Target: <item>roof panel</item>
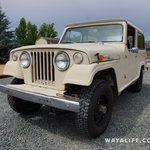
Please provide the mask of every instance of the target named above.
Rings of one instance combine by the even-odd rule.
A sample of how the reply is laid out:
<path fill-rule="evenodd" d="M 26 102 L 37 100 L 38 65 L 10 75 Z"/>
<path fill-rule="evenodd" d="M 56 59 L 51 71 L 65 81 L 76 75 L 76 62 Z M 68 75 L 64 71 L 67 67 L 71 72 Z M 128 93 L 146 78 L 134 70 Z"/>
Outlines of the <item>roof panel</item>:
<path fill-rule="evenodd" d="M 107 20 L 98 20 L 94 21 L 82 22 L 69 24 L 64 27 L 73 27 L 78 26 L 89 25 L 93 24 L 106 23 L 110 23 L 113 22 L 111 23 L 116 22 L 125 22 L 129 25 L 135 28 L 140 32 L 143 34 L 143 32 L 138 28 L 126 20 L 124 19 L 111 19 Z"/>
<path fill-rule="evenodd" d="M 122 22 L 120 21 L 125 22 L 127 22 L 127 20 L 123 19 L 110 19 L 108 20 L 98 20 L 94 21 L 82 22 L 70 24 L 69 24 L 64 27 L 69 27 L 81 25 L 86 25 L 99 23 L 103 23 L 116 22 Z"/>

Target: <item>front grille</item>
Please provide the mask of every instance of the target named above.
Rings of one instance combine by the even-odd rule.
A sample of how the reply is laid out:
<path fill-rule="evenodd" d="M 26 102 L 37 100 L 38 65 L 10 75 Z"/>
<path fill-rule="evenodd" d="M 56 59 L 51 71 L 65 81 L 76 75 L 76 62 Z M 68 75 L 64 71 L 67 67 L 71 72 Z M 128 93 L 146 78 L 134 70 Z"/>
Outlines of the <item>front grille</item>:
<path fill-rule="evenodd" d="M 32 83 L 37 84 L 49 86 L 55 86 L 55 71 L 53 62 L 54 52 L 48 52 L 38 51 L 36 52 L 31 52 L 32 62 Z"/>

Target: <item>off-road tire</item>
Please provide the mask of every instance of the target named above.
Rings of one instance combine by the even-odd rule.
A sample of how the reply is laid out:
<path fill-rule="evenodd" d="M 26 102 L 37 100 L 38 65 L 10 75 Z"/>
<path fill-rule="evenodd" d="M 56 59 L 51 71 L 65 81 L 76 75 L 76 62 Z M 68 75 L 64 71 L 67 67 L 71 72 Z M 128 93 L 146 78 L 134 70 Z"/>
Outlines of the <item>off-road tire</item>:
<path fill-rule="evenodd" d="M 82 88 L 81 92 L 80 93 L 80 101 L 79 112 L 75 114 L 75 123 L 77 128 L 79 132 L 88 136 L 95 138 L 99 136 L 104 132 L 107 127 L 111 117 L 113 106 L 113 94 L 112 89 L 108 82 L 107 82 L 103 80 L 97 80 L 94 80 L 92 84 L 90 86 Z M 97 118 L 95 117 L 96 109 L 99 100 L 101 100 L 102 98 L 103 105 L 107 107 L 107 111 L 105 114 L 97 113 L 98 115 L 102 115 L 100 119 L 102 120 L 96 120 Z M 101 122 L 96 122 L 99 121 Z M 103 95 L 103 99 L 102 97 Z"/>
<path fill-rule="evenodd" d="M 15 97 L 8 95 L 8 102 L 11 108 L 16 112 L 24 115 L 28 115 L 33 113 L 39 110 L 42 105 L 40 104 L 29 102 Z M 11 83 L 12 84 L 24 84 L 24 80 L 16 78 L 14 78 Z"/>
<path fill-rule="evenodd" d="M 130 90 L 133 92 L 140 92 L 142 88 L 143 76 L 143 70 L 141 69 L 139 78 L 138 79 L 135 83 L 130 86 Z"/>

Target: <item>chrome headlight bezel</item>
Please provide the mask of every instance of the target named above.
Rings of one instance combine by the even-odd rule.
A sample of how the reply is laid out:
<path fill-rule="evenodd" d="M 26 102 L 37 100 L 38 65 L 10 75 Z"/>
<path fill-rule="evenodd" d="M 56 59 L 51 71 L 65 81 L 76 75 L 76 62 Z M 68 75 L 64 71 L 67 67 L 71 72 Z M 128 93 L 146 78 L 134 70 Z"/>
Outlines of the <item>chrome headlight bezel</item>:
<path fill-rule="evenodd" d="M 23 68 L 28 68 L 30 64 L 31 60 L 29 53 L 24 51 L 24 52 L 21 53 L 19 60 L 20 63 Z M 22 57 L 26 57 L 26 59 L 24 58 Z"/>
<path fill-rule="evenodd" d="M 54 63 L 57 69 L 61 71 L 63 71 L 67 70 L 70 64 L 70 59 L 67 53 L 63 51 L 59 52 L 58 52 L 55 57 L 54 59 Z M 61 65 L 60 63 L 61 61 Z M 61 58 L 58 58 L 59 57 Z"/>
<path fill-rule="evenodd" d="M 12 55 L 12 59 L 13 61 L 17 61 L 18 57 L 18 54 L 15 52 L 13 52 Z"/>
<path fill-rule="evenodd" d="M 80 52 L 76 52 L 73 56 L 74 63 L 77 64 L 81 64 L 83 60 L 83 56 Z"/>

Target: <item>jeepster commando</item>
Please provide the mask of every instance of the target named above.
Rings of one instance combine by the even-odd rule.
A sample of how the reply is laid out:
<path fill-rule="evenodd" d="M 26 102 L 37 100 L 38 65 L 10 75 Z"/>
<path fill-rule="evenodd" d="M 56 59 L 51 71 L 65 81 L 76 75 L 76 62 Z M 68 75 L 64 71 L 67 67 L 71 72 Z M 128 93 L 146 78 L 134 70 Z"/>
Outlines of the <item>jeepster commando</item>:
<path fill-rule="evenodd" d="M 130 90 L 134 92 L 138 92 L 142 89 L 143 74 L 147 71 L 144 35 L 142 31 L 124 19 L 113 19 L 109 20 L 102 20 L 77 23 L 66 25 L 64 32 L 58 44 L 36 45 L 17 48 L 10 52 L 10 59 L 5 66 L 3 74 L 15 77 L 10 85 L 0 85 L 0 91 L 8 94 L 8 103 L 13 110 L 19 113 L 26 115 L 33 113 L 39 110 L 42 105 L 47 105 L 51 107 L 51 111 L 54 113 L 56 108 L 59 109 L 75 112 L 75 123 L 78 131 L 86 135 L 95 138 L 102 134 L 107 127 L 111 117 L 113 106 L 113 97 L 119 95 L 125 88 L 129 87 Z"/>

